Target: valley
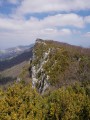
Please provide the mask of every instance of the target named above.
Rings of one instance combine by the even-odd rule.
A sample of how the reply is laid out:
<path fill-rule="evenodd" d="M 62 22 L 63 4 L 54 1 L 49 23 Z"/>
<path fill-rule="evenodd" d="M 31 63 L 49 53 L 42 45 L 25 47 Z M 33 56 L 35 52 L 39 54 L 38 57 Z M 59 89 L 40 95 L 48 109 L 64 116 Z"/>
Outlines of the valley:
<path fill-rule="evenodd" d="M 5 87 L 16 81 L 17 81 L 18 78 L 22 71 L 23 71 L 24 67 L 28 65 L 29 63 L 29 61 L 32 56 L 32 45 L 27 47 L 22 47 L 25 49 L 20 51 L 22 51 L 22 52 L 18 54 L 17 52 L 15 56 L 14 57 L 14 53 L 10 58 L 6 58 L 0 61 L 0 86 L 3 87 L 4 86 Z M 8 50 L 13 51 L 11 49 Z"/>

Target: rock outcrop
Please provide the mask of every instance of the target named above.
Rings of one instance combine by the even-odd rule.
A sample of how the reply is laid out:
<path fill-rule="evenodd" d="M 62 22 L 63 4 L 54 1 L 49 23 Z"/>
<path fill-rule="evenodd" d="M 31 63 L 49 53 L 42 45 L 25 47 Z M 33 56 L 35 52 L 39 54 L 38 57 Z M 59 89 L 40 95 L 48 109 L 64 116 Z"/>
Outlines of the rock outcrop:
<path fill-rule="evenodd" d="M 40 57 L 38 63 L 34 64 L 34 62 L 37 60 L 38 56 L 34 53 L 36 52 L 34 47 L 33 51 L 33 55 L 31 68 L 32 76 L 31 75 L 32 79 L 32 85 L 33 89 L 35 87 L 37 87 L 40 93 L 44 93 L 45 90 L 49 87 L 49 83 L 48 80 L 49 76 L 45 74 L 43 67 L 43 66 L 48 60 L 48 56 L 50 52 L 50 49 L 48 49 L 46 53 L 46 51 L 43 52 L 41 59 Z M 35 46 L 36 45 L 40 45 L 38 44 L 45 46 L 47 45 L 45 42 L 40 39 L 38 39 L 37 38 Z"/>
<path fill-rule="evenodd" d="M 80 82 L 85 80 L 86 77 L 88 81 L 89 80 L 90 72 L 90 55 L 89 50 L 83 48 L 77 47 L 62 43 L 51 41 L 47 41 L 39 39 L 37 39 L 35 45 L 33 49 L 33 56 L 31 61 L 30 59 L 30 75 L 32 79 L 32 86 L 33 88 L 37 88 L 39 92 L 43 94 L 47 89 L 52 87 L 59 88 L 64 85 L 65 86 L 70 85 L 78 81 Z"/>

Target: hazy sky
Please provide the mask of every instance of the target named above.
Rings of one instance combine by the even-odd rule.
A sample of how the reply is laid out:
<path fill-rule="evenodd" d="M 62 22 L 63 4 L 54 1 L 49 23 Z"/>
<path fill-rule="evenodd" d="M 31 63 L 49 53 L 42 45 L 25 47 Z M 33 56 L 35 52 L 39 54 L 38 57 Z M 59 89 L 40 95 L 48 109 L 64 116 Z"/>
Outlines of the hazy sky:
<path fill-rule="evenodd" d="M 0 49 L 2 49 L 19 45 L 27 45 L 32 43 L 35 42 L 36 38 L 49 39 L 57 40 L 62 42 L 66 42 L 72 44 L 88 47 L 90 47 L 90 0 L 0 0 Z"/>

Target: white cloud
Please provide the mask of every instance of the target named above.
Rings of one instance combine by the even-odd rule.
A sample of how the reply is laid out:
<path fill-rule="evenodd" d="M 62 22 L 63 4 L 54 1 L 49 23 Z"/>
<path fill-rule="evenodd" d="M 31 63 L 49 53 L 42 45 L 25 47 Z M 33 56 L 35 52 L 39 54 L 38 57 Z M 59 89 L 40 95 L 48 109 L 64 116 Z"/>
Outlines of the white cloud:
<path fill-rule="evenodd" d="M 65 28 L 58 30 L 59 29 L 45 28 L 47 29 L 42 29 L 40 32 L 40 34 L 46 35 L 57 36 L 65 36 L 66 35 L 67 36 L 72 34 L 72 31 L 69 29 L 65 29 Z"/>
<path fill-rule="evenodd" d="M 76 14 L 72 13 L 70 14 L 60 14 L 53 16 L 49 16 L 44 19 L 45 23 L 45 24 L 53 26 L 72 26 L 80 28 L 84 27 L 84 22 L 83 17 L 80 16 Z"/>
<path fill-rule="evenodd" d="M 90 16 L 88 16 L 84 17 L 77 14 L 73 13 L 73 11 L 86 10 L 90 9 L 90 0 L 4 0 L 12 4 L 17 4 L 19 5 L 15 8 L 12 7 L 11 14 L 6 15 L 2 14 L 0 14 L 0 46 L 5 45 L 3 46 L 10 44 L 14 45 L 19 44 L 23 44 L 27 43 L 28 44 L 34 42 L 34 40 L 38 37 L 48 39 L 56 39 L 54 40 L 65 38 L 63 41 L 70 41 L 69 37 L 70 37 L 74 36 L 73 39 L 75 39 L 75 35 L 78 37 L 79 36 L 83 36 L 81 37 L 86 39 L 90 38 L 90 32 L 88 32 L 83 35 L 82 34 L 82 28 L 83 30 L 85 26 L 90 23 Z M 55 12 L 56 14 L 57 15 L 53 15 L 45 17 L 42 19 L 41 19 L 34 17 L 30 17 L 30 19 L 26 19 L 24 15 L 27 15 L 31 13 L 33 16 L 33 13 L 41 13 L 41 15 L 45 13 L 43 12 L 51 13 Z M 57 14 L 62 11 L 67 12 L 67 14 Z M 5 1 L 4 3 L 3 0 L 0 0 L 0 5 L 4 5 Z M 72 42 L 74 41 L 72 40 L 71 40 Z M 78 39 L 77 42 L 78 44 Z M 76 42 L 75 40 L 74 42 Z"/>
<path fill-rule="evenodd" d="M 90 39 L 90 32 L 88 32 L 84 34 L 84 37 L 89 37 Z"/>
<path fill-rule="evenodd" d="M 60 23 L 56 24 L 50 24 L 50 22 L 49 22 L 51 18 L 50 16 L 44 19 L 40 20 L 37 18 L 32 17 L 28 20 L 22 19 L 20 19 L 6 18 L 2 16 L 0 16 L 0 43 L 3 43 L 0 46 L 5 43 L 6 43 L 6 46 L 8 46 L 8 44 L 16 45 L 17 43 L 19 44 L 24 43 L 25 45 L 25 43 L 29 44 L 33 42 L 34 42 L 37 37 L 50 39 L 54 39 L 61 36 L 70 36 L 72 33 L 73 32 L 69 29 L 65 29 L 65 28 L 66 22 L 64 26 L 64 28 L 58 29 L 57 28 L 57 27 L 59 24 Z"/>
<path fill-rule="evenodd" d="M 73 32 L 69 29 L 63 29 L 61 30 L 60 31 L 61 35 L 71 35 L 72 33 Z"/>
<path fill-rule="evenodd" d="M 6 18 L 8 19 L 4 18 L 0 18 L 0 29 L 11 30 L 15 30 L 20 29 L 20 23 L 19 25 L 20 21 L 19 22 L 15 20 L 11 19 Z"/>
<path fill-rule="evenodd" d="M 48 12 L 57 11 L 67 11 L 65 12 L 70 11 L 83 10 L 90 9 L 90 0 L 31 0 L 33 1 L 27 0 L 23 0 L 20 7 L 18 8 L 17 13 L 21 14 L 34 13 Z"/>
<path fill-rule="evenodd" d="M 75 14 L 56 14 L 58 15 L 50 16 L 49 16 L 43 19 L 39 20 L 38 18 L 32 17 L 28 20 L 20 19 L 19 20 L 17 19 L 7 18 L 0 16 L 0 27 L 1 29 L 16 30 L 22 30 L 20 31 L 25 30 L 23 31 L 27 30 L 25 31 L 30 30 L 36 30 L 34 31 L 47 28 L 63 27 L 70 26 L 71 26 L 75 27 L 80 28 L 84 27 L 84 22 L 83 17 L 80 16 Z"/>
<path fill-rule="evenodd" d="M 23 36 L 23 38 L 27 38 L 25 37 L 29 36 L 29 38 L 41 36 L 48 35 L 48 37 L 52 36 L 52 34 L 55 36 L 59 35 L 63 36 L 61 35 L 70 35 L 71 33 L 72 32 L 68 29 L 59 29 L 58 31 L 57 27 L 54 26 L 56 25 L 49 25 L 46 20 L 42 20 L 40 21 L 36 18 L 32 18 L 29 20 L 28 21 L 22 20 L 19 21 L 14 19 L 6 19 L 0 18 L 0 30 L 8 31 L 6 32 L 1 32 L 1 36 L 5 34 L 5 36 L 9 36 L 12 35 L 10 36 L 14 35 L 19 36 Z M 17 38 L 18 40 L 18 37 Z"/>
<path fill-rule="evenodd" d="M 59 40 L 57 39 L 62 39 L 63 36 L 65 38 L 62 40 L 66 40 L 69 39 L 70 36 L 77 34 L 81 34 L 79 30 L 85 26 L 86 21 L 86 17 L 84 18 L 76 14 L 72 13 L 69 14 L 59 14 L 51 16 L 48 16 L 42 19 L 37 18 L 33 17 L 27 20 L 22 18 L 18 19 L 17 19 L 13 17 L 8 18 L 4 16 L 0 15 L 0 46 L 2 46 L 2 44 L 6 43 L 6 46 L 8 46 L 8 44 L 13 44 L 10 46 L 14 45 L 19 44 L 29 44 L 35 41 L 35 39 L 39 37 L 39 38 L 50 39 Z M 69 29 L 69 26 L 72 27 L 72 30 Z M 73 29 L 78 28 L 75 30 Z"/>

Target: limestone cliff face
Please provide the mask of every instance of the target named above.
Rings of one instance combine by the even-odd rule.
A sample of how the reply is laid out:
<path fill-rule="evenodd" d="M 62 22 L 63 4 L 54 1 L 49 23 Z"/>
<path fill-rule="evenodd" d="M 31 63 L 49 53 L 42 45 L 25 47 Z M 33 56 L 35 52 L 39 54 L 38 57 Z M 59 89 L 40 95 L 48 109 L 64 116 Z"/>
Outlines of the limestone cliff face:
<path fill-rule="evenodd" d="M 50 85 L 48 81 L 49 77 L 45 72 L 43 68 L 44 64 L 48 61 L 48 56 L 50 52 L 50 49 L 45 50 L 47 51 L 42 51 L 44 49 L 38 51 L 41 51 L 40 53 L 37 53 L 38 49 L 41 49 L 39 47 L 40 45 L 40 47 L 43 46 L 43 48 L 47 46 L 47 44 L 43 41 L 41 39 L 37 39 L 35 45 L 34 49 L 33 50 L 32 66 L 31 70 L 32 72 L 32 76 L 31 74 L 32 80 L 32 87 L 37 87 L 40 93 L 43 93 L 49 86 Z"/>

